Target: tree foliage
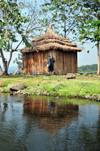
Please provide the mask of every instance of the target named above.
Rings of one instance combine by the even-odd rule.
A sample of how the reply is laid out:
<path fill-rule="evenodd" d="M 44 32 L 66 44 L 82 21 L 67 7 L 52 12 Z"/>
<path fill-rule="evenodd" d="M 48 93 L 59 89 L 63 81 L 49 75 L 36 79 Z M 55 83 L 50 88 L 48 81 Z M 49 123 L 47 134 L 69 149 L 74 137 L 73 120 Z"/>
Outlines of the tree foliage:
<path fill-rule="evenodd" d="M 85 24 L 84 25 L 80 25 L 80 34 L 79 39 L 80 41 L 84 39 L 86 40 L 90 40 L 91 42 L 95 42 L 100 41 L 100 20 L 87 20 Z"/>
<path fill-rule="evenodd" d="M 26 40 L 24 35 L 23 32 L 24 34 L 24 29 L 22 27 L 23 23 L 29 22 L 28 21 L 28 19 L 24 17 L 21 16 L 21 13 L 19 9 L 18 10 L 17 0 L 0 0 L 0 48 L 1 48 L 8 51 L 11 49 L 11 45 L 10 42 L 18 42 L 19 40 L 18 35 L 16 34 L 20 34 L 22 37 L 23 41 L 27 44 L 28 44 L 27 40 Z"/>
<path fill-rule="evenodd" d="M 27 39 L 25 34 L 25 30 L 23 28 L 23 24 L 27 23 L 28 21 L 28 19 L 27 18 L 22 16 L 21 13 L 21 12 L 18 7 L 17 0 L 0 0 L 0 51 L 3 64 L 4 68 L 5 71 L 4 71 L 7 75 L 7 70 L 12 57 L 12 53 L 15 51 L 17 51 L 17 49 L 21 43 L 23 41 L 28 47 L 32 47 L 31 46 Z M 7 63 L 5 56 L 4 58 L 4 56 L 3 51 L 7 51 L 10 52 L 10 57 Z M 17 47 L 13 49 L 12 46 L 13 43 L 16 43 L 14 42 L 18 42 L 20 43 L 18 43 Z M 22 40 L 20 42 L 19 42 L 19 38 L 20 35 Z"/>
<path fill-rule="evenodd" d="M 77 5 L 75 8 L 74 5 L 75 5 L 75 1 L 73 0 L 74 1 L 68 0 L 49 0 L 49 2 L 45 0 L 45 3 L 42 5 L 44 9 L 43 10 L 43 14 L 44 12 L 45 11 L 47 15 L 46 14 L 46 18 L 45 18 L 41 21 L 49 24 L 52 24 L 50 23 L 55 22 L 63 32 L 59 33 L 63 36 L 67 38 L 68 38 L 69 33 L 75 33 L 75 27 L 77 24 L 77 22 L 75 22 L 75 18 L 73 18 L 74 13 L 75 15 L 75 10 L 79 10 L 78 9 Z M 76 34 L 77 36 L 77 31 Z M 74 9 L 73 8 L 74 6 Z"/>
<path fill-rule="evenodd" d="M 45 16 L 47 17 L 42 20 L 42 21 L 50 23 L 53 22 L 57 23 L 62 30 L 59 31 L 64 31 L 60 34 L 63 36 L 67 38 L 68 40 L 73 35 L 73 39 L 71 40 L 77 40 L 77 39 L 79 35 L 80 29 L 80 25 L 85 25 L 83 24 L 87 21 L 85 20 L 96 20 L 94 19 L 100 20 L 100 1 L 98 0 L 48 0 L 50 1 L 45 0 L 45 3 L 42 5 L 44 9 L 43 10 L 43 14 L 44 12 L 48 15 Z M 69 36 L 70 34 L 71 36 Z"/>

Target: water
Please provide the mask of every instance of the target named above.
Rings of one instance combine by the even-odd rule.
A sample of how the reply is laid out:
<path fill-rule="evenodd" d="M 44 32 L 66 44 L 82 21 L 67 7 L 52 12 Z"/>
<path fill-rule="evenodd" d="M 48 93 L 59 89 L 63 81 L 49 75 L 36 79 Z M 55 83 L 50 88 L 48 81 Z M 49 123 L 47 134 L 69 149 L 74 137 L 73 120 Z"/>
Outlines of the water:
<path fill-rule="evenodd" d="M 1 95 L 0 98 L 0 151 L 96 151 L 100 150 L 100 105 L 99 103 L 95 103 L 78 100 L 69 100 L 65 101 L 62 103 L 60 103 L 61 101 L 54 98 L 30 97 L 15 96 L 5 95 Z"/>

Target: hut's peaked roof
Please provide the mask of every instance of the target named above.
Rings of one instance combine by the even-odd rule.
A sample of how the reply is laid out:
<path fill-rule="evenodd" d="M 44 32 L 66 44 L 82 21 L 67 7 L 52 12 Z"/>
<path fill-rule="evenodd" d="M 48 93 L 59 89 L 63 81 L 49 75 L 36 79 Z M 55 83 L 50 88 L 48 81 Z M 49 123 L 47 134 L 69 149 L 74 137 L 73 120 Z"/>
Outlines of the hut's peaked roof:
<path fill-rule="evenodd" d="M 73 43 L 69 40 L 68 40 L 65 38 L 60 36 L 53 32 L 52 27 L 52 25 L 54 25 L 53 23 L 49 28 L 47 32 L 41 36 L 36 38 L 34 39 L 36 40 L 31 41 L 31 45 L 33 46 L 33 50 L 32 48 L 26 48 L 26 47 L 20 50 L 22 53 L 29 52 L 38 51 L 36 52 L 41 51 L 45 51 L 54 50 L 69 51 L 82 51 L 82 49 L 78 47 L 77 46 L 77 45 Z"/>

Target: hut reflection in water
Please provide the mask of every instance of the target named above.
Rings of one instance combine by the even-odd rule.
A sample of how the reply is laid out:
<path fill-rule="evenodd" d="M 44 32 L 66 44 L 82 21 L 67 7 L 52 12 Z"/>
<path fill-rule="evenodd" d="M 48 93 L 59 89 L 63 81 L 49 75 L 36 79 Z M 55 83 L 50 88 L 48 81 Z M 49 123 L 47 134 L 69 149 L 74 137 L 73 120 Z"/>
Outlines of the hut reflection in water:
<path fill-rule="evenodd" d="M 25 99 L 24 108 L 24 115 L 30 114 L 31 117 L 36 119 L 38 122 L 38 127 L 42 129 L 44 129 L 52 133 L 55 133 L 56 131 L 64 126 L 68 126 L 70 124 L 74 121 L 78 119 L 78 113 L 79 109 L 78 105 L 74 105 L 70 103 L 68 104 L 63 104 L 55 102 L 52 102 L 47 99 L 35 98 L 33 98 L 29 97 Z"/>

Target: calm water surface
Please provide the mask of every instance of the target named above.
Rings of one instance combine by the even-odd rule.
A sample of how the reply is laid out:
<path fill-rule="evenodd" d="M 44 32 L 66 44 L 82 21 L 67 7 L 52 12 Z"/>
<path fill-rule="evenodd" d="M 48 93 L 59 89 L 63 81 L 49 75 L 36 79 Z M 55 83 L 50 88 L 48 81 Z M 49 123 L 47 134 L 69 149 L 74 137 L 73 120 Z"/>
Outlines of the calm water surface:
<path fill-rule="evenodd" d="M 95 103 L 78 100 L 68 100 L 64 101 L 58 100 L 54 98 L 31 97 L 23 96 L 25 97 L 19 96 L 1 95 L 0 98 L 0 151 L 99 151 L 100 149 L 100 103 Z"/>

